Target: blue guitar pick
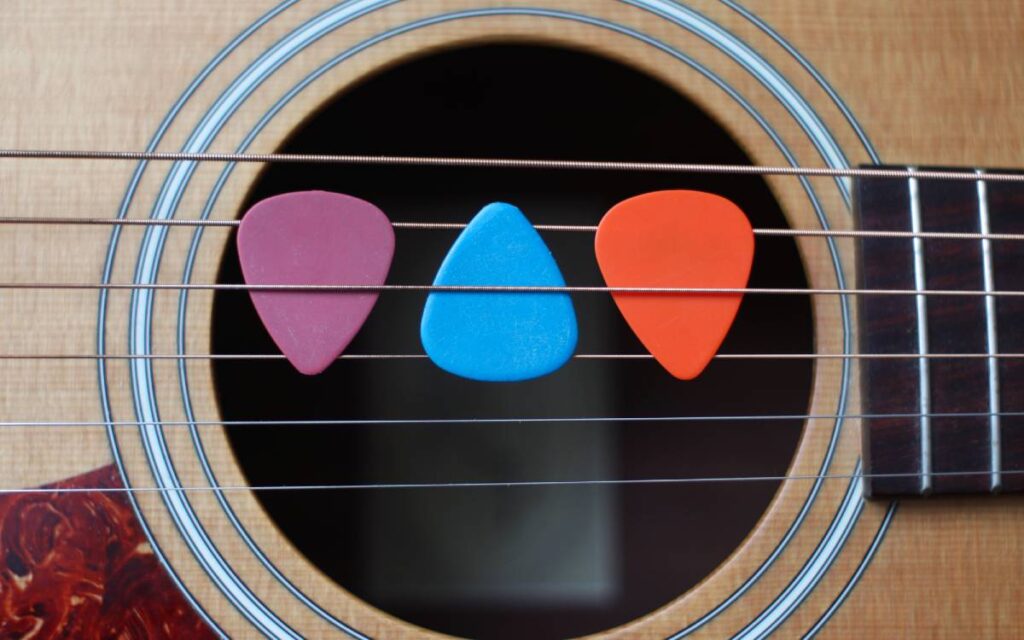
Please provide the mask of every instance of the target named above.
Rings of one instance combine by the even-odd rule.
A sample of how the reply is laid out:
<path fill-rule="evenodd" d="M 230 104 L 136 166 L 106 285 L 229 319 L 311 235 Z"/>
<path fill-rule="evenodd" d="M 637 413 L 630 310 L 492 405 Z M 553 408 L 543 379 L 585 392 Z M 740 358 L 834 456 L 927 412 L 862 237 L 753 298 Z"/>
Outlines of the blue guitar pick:
<path fill-rule="evenodd" d="M 421 340 L 428 356 L 441 368 L 456 375 L 480 381 L 519 381 L 537 377 L 556 371 L 571 357 L 577 342 L 577 323 L 571 299 L 566 293 L 432 292 L 427 299 L 421 322 Z M 458 237 L 442 264 L 434 281 L 434 285 L 523 286 L 565 286 L 565 282 L 548 248 L 526 217 L 514 205 L 494 203 L 483 208 Z"/>

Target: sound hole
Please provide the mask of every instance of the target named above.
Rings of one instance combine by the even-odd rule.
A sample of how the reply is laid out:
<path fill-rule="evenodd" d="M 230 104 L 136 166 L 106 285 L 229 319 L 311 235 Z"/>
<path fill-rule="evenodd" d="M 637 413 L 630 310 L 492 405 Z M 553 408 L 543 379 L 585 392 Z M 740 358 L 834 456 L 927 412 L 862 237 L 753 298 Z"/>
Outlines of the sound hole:
<path fill-rule="evenodd" d="M 694 382 L 678 382 L 650 361 L 575 360 L 551 376 L 517 384 L 487 384 L 456 378 L 421 360 L 340 361 L 316 378 L 300 375 L 283 362 L 214 362 L 216 392 L 225 420 L 531 418 L 594 418 L 586 421 L 470 424 L 400 422 L 370 425 L 235 427 L 228 432 L 239 463 L 252 485 L 502 482 L 742 476 L 784 475 L 797 447 L 802 422 L 771 420 L 632 422 L 615 417 L 804 414 L 808 405 L 813 367 L 809 361 L 717 360 Z M 298 550 L 335 582 L 376 607 L 416 625 L 473 638 L 559 638 L 599 631 L 641 617 L 685 592 L 720 565 L 754 527 L 778 488 L 777 481 L 662 484 L 280 491 L 257 494 L 268 515 Z M 649 76 L 603 58 L 556 48 L 504 45 L 447 50 L 397 65 L 338 95 L 305 122 L 279 150 L 293 152 L 752 163 L 722 127 L 687 99 Z M 779 206 L 761 178 L 677 174 L 278 164 L 267 167 L 253 187 L 245 205 L 281 192 L 323 188 L 374 201 L 395 221 L 466 221 L 489 201 L 513 202 L 536 224 L 595 224 L 610 206 L 629 196 L 658 189 L 697 189 L 720 194 L 739 204 L 757 228 L 787 226 Z M 812 351 L 812 321 L 808 298 L 792 296 L 748 296 L 722 351 L 737 353 Z M 349 353 L 421 353 L 418 326 L 425 294 L 384 293 Z M 276 353 L 246 294 L 222 292 L 215 298 L 212 347 L 216 353 Z M 574 297 L 580 328 L 579 353 L 639 353 L 643 350 L 606 294 L 584 294 Z M 430 283 L 456 232 L 399 230 L 390 283 Z M 806 280 L 795 244 L 790 239 L 758 239 L 751 287 L 805 287 Z M 590 233 L 544 233 L 569 284 L 601 285 Z M 241 282 L 233 240 L 225 253 L 218 281 Z"/>

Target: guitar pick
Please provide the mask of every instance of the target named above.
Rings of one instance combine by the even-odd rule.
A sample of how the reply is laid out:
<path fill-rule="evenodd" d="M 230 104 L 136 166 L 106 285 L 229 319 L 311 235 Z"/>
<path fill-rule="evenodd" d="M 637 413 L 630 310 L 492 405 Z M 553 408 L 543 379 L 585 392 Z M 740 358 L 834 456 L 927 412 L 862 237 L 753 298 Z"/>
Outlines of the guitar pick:
<path fill-rule="evenodd" d="M 577 340 L 577 325 L 571 298 L 565 293 L 433 292 L 428 297 L 421 321 L 421 342 L 432 361 L 446 371 L 467 378 L 484 381 L 516 381 L 538 377 L 557 370 L 572 356 Z M 435 285 L 520 286 L 565 286 L 565 282 L 551 253 L 533 226 L 515 206 L 494 202 L 483 208 L 462 232 L 444 260 L 434 281 Z"/>
<path fill-rule="evenodd" d="M 385 280 L 394 254 L 394 233 L 390 221 L 376 206 L 352 196 L 318 191 L 282 194 L 260 201 L 247 211 L 240 225 L 237 241 L 244 281 L 249 285 L 272 284 L 307 285 L 323 284 L 346 285 L 382 285 Z M 301 373 L 312 375 L 323 371 L 341 354 L 362 326 L 379 295 L 375 292 L 297 291 L 250 291 L 250 296 L 265 327 L 288 361 Z"/>
<path fill-rule="evenodd" d="M 612 208 L 600 221 L 595 240 L 596 258 L 608 287 L 636 287 L 745 288 L 750 273 L 754 247 L 753 231 L 747 218 L 737 206 L 724 198 L 703 192 L 678 190 L 648 193 L 625 200 Z M 719 348 L 733 322 L 743 294 L 643 293 L 612 293 L 613 299 L 635 334 L 657 361 L 676 378 L 688 380 L 700 374 Z"/>

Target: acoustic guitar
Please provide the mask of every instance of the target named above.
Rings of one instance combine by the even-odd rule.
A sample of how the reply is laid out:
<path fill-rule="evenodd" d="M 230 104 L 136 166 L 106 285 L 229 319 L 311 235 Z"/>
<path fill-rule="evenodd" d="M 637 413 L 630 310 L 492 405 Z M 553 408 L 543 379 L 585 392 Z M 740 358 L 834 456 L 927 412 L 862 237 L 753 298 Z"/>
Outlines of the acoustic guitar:
<path fill-rule="evenodd" d="M 601 638 L 1022 637 L 1024 593 L 1024 422 L 1024 182 L 1024 5 L 1018 2 L 663 0 L 340 0 L 8 2 L 0 12 L 0 638 Z M 272 197 L 311 191 L 344 194 L 379 207 L 394 228 L 394 257 L 385 281 L 363 292 L 377 301 L 352 343 L 317 376 L 297 372 L 263 324 L 237 239 L 243 214 Z M 438 292 L 439 268 L 478 212 L 494 202 L 510 204 L 532 223 L 565 280 L 552 291 L 571 300 L 579 336 L 565 366 L 528 380 L 487 383 L 437 367 L 421 339 L 425 303 Z M 594 229 L 610 209 L 637 196 L 665 191 L 709 194 L 732 203 L 749 220 L 754 247 L 749 279 L 627 291 L 604 278 Z M 671 301 L 742 300 L 723 341 L 700 374 L 683 381 L 666 370 L 616 305 L 629 295 Z M 720 220 L 697 208 L 708 228 L 660 239 L 700 247 Z M 350 289 L 308 291 L 293 281 L 295 296 L 355 296 Z M 627 254 L 627 266 L 650 265 L 653 252 L 641 247 Z M 495 328 L 468 314 L 460 336 Z M 483 290 L 470 295 L 536 296 L 551 292 Z"/>

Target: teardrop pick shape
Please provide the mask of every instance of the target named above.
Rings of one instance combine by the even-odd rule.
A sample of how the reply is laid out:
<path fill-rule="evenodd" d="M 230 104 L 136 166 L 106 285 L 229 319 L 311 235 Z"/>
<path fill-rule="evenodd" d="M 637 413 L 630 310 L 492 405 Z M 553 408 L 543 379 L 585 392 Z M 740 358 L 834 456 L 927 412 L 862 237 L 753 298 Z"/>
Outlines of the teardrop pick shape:
<path fill-rule="evenodd" d="M 719 196 L 697 191 L 674 190 L 643 194 L 616 204 L 600 221 L 595 239 L 596 257 L 606 284 L 611 287 L 745 288 L 749 278 L 754 252 L 753 230 L 745 214 L 732 202 Z M 742 299 L 742 293 L 710 294 L 680 293 L 671 294 L 613 293 L 613 299 L 635 334 L 656 360 L 672 375 L 683 380 L 693 379 L 702 372 L 718 350 L 733 322 Z"/>
<path fill-rule="evenodd" d="M 453 374 L 480 381 L 517 381 L 539 377 L 557 370 L 571 357 L 577 342 L 577 323 L 572 301 L 566 293 L 500 292 L 433 292 L 428 295 L 421 322 L 421 341 L 428 355 L 437 366 Z M 565 286 L 565 281 L 550 251 L 535 229 L 517 207 L 503 203 L 493 203 L 483 208 L 461 233 L 445 258 L 434 281 L 435 285 L 517 286 Z"/>
<path fill-rule="evenodd" d="M 393 228 L 386 215 L 373 204 L 351 196 L 320 191 L 285 193 L 260 201 L 247 211 L 240 224 L 237 241 L 243 276 L 247 285 L 276 284 L 299 285 L 380 285 L 384 283 L 392 261 L 395 242 Z M 322 372 L 342 353 L 362 326 L 377 300 L 378 292 L 297 291 L 251 291 L 250 296 L 267 331 L 290 363 L 303 374 L 312 375 Z"/>

